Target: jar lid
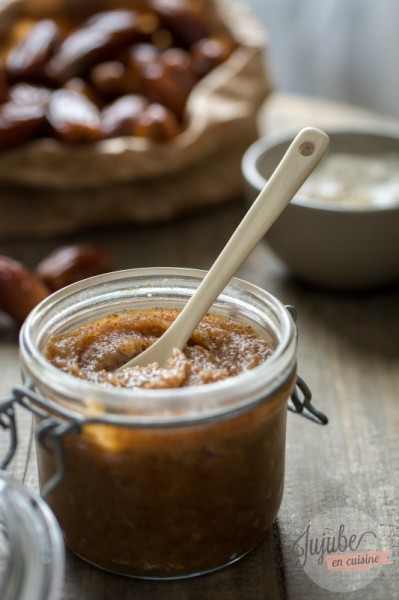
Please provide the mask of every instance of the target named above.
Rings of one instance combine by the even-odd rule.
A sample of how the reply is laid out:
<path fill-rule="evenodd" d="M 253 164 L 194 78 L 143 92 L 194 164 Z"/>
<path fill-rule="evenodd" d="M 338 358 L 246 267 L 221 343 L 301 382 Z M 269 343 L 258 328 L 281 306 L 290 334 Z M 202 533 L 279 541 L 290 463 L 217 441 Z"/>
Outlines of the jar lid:
<path fill-rule="evenodd" d="M 61 596 L 64 567 L 64 546 L 61 532 L 54 515 L 41 497 L 30 493 L 22 484 L 14 480 L 4 471 L 0 472 L 0 600 L 58 600 Z"/>

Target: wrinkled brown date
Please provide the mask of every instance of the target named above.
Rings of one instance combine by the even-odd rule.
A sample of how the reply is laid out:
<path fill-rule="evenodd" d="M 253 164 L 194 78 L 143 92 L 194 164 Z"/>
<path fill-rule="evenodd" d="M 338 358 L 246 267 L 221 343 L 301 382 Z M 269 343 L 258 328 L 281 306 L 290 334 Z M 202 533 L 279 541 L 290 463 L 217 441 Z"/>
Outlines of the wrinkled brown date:
<path fill-rule="evenodd" d="M 153 103 L 148 105 L 138 118 L 134 130 L 134 136 L 149 138 L 155 141 L 164 142 L 169 141 L 175 137 L 180 133 L 180 125 L 174 113 L 163 105 L 157 103 Z"/>
<path fill-rule="evenodd" d="M 8 75 L 11 80 L 19 80 L 24 79 L 30 81 L 39 81 L 43 79 L 43 74 L 44 68 L 61 36 L 59 28 L 55 22 L 49 19 L 45 19 L 37 22 L 26 36 L 20 43 L 13 47 L 7 57 L 6 64 Z"/>
<path fill-rule="evenodd" d="M 20 324 L 22 324 L 29 313 L 39 302 L 48 296 L 50 292 L 45 283 L 41 280 L 39 276 L 33 273 L 24 265 L 20 262 L 6 256 L 0 256 L 0 308 Z"/>
<path fill-rule="evenodd" d="M 75 77 L 67 81 L 64 86 L 64 89 L 75 92 L 86 97 L 88 100 L 98 107 L 102 106 L 102 99 L 97 92 L 97 90 L 85 80 L 79 77 Z"/>
<path fill-rule="evenodd" d="M 0 150 L 13 147 L 30 140 L 42 131 L 45 121 L 45 107 L 38 105 L 31 105 L 17 104 L 12 102 L 8 102 L 0 106 Z"/>
<path fill-rule="evenodd" d="M 143 89 L 146 95 L 154 102 L 160 103 L 168 108 L 180 119 L 182 118 L 186 104 L 188 96 L 195 83 L 195 80 L 191 71 L 191 59 L 188 53 L 183 50 L 177 49 L 171 49 L 163 52 L 159 61 L 143 66 Z"/>
<path fill-rule="evenodd" d="M 195 43 L 191 48 L 192 62 L 192 72 L 199 78 L 203 77 L 213 69 L 227 60 L 232 53 L 235 47 L 233 41 L 227 38 L 205 38 Z"/>
<path fill-rule="evenodd" d="M 80 28 L 72 32 L 63 42 L 58 50 L 48 64 L 46 70 L 47 75 L 59 83 L 63 83 L 70 78 L 81 75 L 98 61 L 109 57 L 112 52 L 128 43 L 138 42 L 149 37 L 147 33 L 140 30 L 140 23 L 139 14 L 132 10 L 114 10 L 94 15 Z"/>
<path fill-rule="evenodd" d="M 120 136 L 128 136 L 133 134 L 139 118 L 148 104 L 148 99 L 140 95 L 129 94 L 117 99 L 103 110 L 102 117 L 102 133 L 104 138 L 110 138 Z"/>
<path fill-rule="evenodd" d="M 22 263 L 7 256 L 0 256 L 0 309 L 6 313 L 21 325 L 32 309 L 52 292 L 85 278 L 106 272 L 110 269 L 111 263 L 110 256 L 103 248 L 90 244 L 76 244 L 56 249 L 39 263 L 34 272 Z"/>
<path fill-rule="evenodd" d="M 103 62 L 95 66 L 90 73 L 90 79 L 94 87 L 106 98 L 115 98 L 121 95 L 137 91 L 140 86 L 141 76 L 138 70 L 133 68 L 133 66 L 126 66 L 123 62 L 114 60 Z"/>
<path fill-rule="evenodd" d="M 132 66 L 136 69 L 141 69 L 145 66 L 154 62 L 157 61 L 160 55 L 160 49 L 153 44 L 145 43 L 132 46 L 129 50 L 128 54 L 127 63 Z"/>
<path fill-rule="evenodd" d="M 25 83 L 20 83 L 11 87 L 9 91 L 9 101 L 0 106 L 0 150 L 12 147 L 29 140 L 41 133 L 45 123 L 45 112 L 50 96 L 50 91 L 46 88 Z"/>
<path fill-rule="evenodd" d="M 76 244 L 59 248 L 55 250 L 37 265 L 36 272 L 51 291 L 55 291 L 75 282 L 79 281 L 85 278 L 103 273 L 110 269 L 111 263 L 109 255 L 103 248 L 89 244 Z"/>
<path fill-rule="evenodd" d="M 19 105 L 23 105 L 27 106 L 32 105 L 36 105 L 40 107 L 45 107 L 48 103 L 50 99 L 51 91 L 50 89 L 45 87 L 21 82 L 10 87 L 9 94 L 10 102 Z"/>
<path fill-rule="evenodd" d="M 160 53 L 159 49 L 155 45 L 148 43 L 134 44 L 121 55 L 119 60 L 101 62 L 92 69 L 90 73 L 90 78 L 94 86 L 102 93 L 104 97 L 110 97 L 114 98 L 121 95 L 144 92 L 143 83 L 143 71 L 146 66 L 153 63 L 158 60 Z"/>
<path fill-rule="evenodd" d="M 208 36 L 211 30 L 212 24 L 202 2 L 195 1 L 189 2 L 186 0 L 150 0 L 149 4 L 158 16 L 163 26 L 169 30 L 175 38 L 182 46 L 187 48 L 200 39 Z"/>
<path fill-rule="evenodd" d="M 46 118 L 54 137 L 60 140 L 75 143 L 83 143 L 96 141 L 100 139 L 101 135 L 101 126 L 100 113 L 97 107 L 85 96 L 72 90 L 62 89 L 52 92 L 46 114 Z"/>

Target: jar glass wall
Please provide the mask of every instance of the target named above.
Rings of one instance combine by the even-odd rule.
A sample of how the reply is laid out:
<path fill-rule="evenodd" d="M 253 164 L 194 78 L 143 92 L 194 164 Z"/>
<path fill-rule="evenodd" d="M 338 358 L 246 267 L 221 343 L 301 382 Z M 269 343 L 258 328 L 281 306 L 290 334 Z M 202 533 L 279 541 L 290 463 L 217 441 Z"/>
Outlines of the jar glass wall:
<path fill-rule="evenodd" d="M 51 411 L 59 420 L 72 419 L 78 422 L 78 428 L 64 435 L 61 441 L 65 466 L 62 480 L 48 496 L 48 501 L 59 521 L 69 548 L 84 559 L 104 569 L 137 577 L 158 578 L 187 577 L 216 569 L 233 562 L 251 550 L 264 536 L 277 514 L 283 494 L 286 414 L 288 399 L 296 383 L 296 329 L 287 310 L 277 299 L 253 285 L 234 279 L 214 304 L 210 312 L 250 325 L 269 342 L 273 350 L 271 357 L 253 369 L 219 382 L 185 388 L 160 390 L 107 388 L 76 378 L 57 369 L 46 361 L 43 352 L 50 335 L 64 332 L 88 321 L 127 310 L 147 310 L 154 307 L 182 308 L 198 285 L 204 273 L 186 269 L 145 269 L 117 272 L 85 280 L 52 295 L 32 311 L 21 332 L 21 356 L 24 375 L 48 402 Z M 38 445 L 39 481 L 43 487 L 57 469 L 56 454 Z"/>

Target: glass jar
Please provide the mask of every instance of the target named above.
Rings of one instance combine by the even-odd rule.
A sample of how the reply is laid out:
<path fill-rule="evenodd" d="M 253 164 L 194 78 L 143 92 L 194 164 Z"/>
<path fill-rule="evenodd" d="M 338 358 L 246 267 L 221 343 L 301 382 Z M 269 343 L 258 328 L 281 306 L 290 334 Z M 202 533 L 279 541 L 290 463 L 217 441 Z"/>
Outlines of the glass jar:
<path fill-rule="evenodd" d="M 64 548 L 62 537 L 57 521 L 45 502 L 38 496 L 31 494 L 19 483 L 0 470 L 0 600 L 58 600 L 61 596 L 63 576 Z"/>
<path fill-rule="evenodd" d="M 176 389 L 140 389 L 106 388 L 74 377 L 57 369 L 44 358 L 43 352 L 50 335 L 63 332 L 92 320 L 127 310 L 146 310 L 157 307 L 181 309 L 196 289 L 204 273 L 196 270 L 160 268 L 122 271 L 91 278 L 55 293 L 33 310 L 22 328 L 20 342 L 23 375 L 33 391 L 32 402 L 37 408 L 39 443 L 37 447 L 40 486 L 63 530 L 67 546 L 86 561 L 109 571 L 144 578 L 176 578 L 192 576 L 217 569 L 237 560 L 257 545 L 270 527 L 279 509 L 283 493 L 287 402 L 296 382 L 296 328 L 288 311 L 275 297 L 255 286 L 234 278 L 214 304 L 210 312 L 250 325 L 270 342 L 273 352 L 270 358 L 252 370 L 216 383 Z"/>

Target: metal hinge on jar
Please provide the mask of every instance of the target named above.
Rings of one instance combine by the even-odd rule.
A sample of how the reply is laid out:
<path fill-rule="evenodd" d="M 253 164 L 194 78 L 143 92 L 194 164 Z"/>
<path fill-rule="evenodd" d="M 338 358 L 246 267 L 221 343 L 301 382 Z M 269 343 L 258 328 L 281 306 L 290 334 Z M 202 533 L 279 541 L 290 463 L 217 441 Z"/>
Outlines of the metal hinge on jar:
<path fill-rule="evenodd" d="M 312 394 L 310 389 L 303 379 L 299 376 L 297 376 L 296 386 L 290 397 L 288 405 L 288 409 L 293 412 L 297 413 L 319 424 L 324 425 L 328 424 L 328 417 L 312 403 Z M 297 319 L 297 311 L 293 305 L 286 305 L 285 308 L 290 314 L 295 323 Z"/>
<path fill-rule="evenodd" d="M 41 496 L 45 498 L 58 484 L 64 476 L 65 466 L 64 456 L 61 442 L 64 435 L 68 433 L 79 433 L 83 425 L 91 420 L 83 418 L 80 420 L 72 419 L 66 410 L 64 415 L 62 409 L 57 413 L 62 417 L 66 420 L 58 419 L 48 413 L 51 402 L 36 392 L 29 385 L 14 387 L 11 397 L 0 402 L 0 427 L 9 431 L 9 447 L 6 454 L 0 462 L 0 470 L 5 470 L 16 452 L 18 444 L 18 435 L 16 413 L 16 406 L 19 405 L 40 419 L 35 431 L 37 442 L 45 449 L 54 453 L 56 457 L 57 470 L 41 491 Z"/>

